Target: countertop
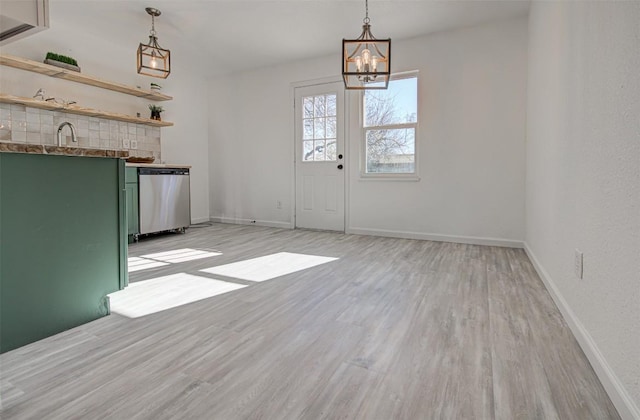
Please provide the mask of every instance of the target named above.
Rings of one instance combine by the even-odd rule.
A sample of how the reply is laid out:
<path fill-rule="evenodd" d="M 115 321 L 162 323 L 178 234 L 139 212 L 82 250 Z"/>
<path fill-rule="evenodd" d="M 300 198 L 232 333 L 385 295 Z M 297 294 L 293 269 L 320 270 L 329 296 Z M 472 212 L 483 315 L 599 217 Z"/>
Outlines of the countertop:
<path fill-rule="evenodd" d="M 128 167 L 137 167 L 158 168 L 191 168 L 191 165 L 166 164 L 154 163 L 133 163 L 127 162 L 126 165 Z"/>
<path fill-rule="evenodd" d="M 0 152 L 7 153 L 18 153 L 39 154 L 60 155 L 73 156 L 94 157 L 129 158 L 129 152 L 125 150 L 113 150 L 97 149 L 74 147 L 62 147 L 51 145 L 43 145 L 7 142 L 0 142 Z M 127 162 L 125 166 L 130 167 L 165 168 L 191 168 L 191 165 L 168 164 L 154 163 L 133 163 Z"/>
<path fill-rule="evenodd" d="M 115 150 L 95 149 L 72 147 L 62 147 L 51 145 L 42 145 L 6 142 L 0 142 L 0 152 L 13 153 L 43 154 L 72 156 L 95 157 L 127 158 L 130 152 L 121 150 Z"/>

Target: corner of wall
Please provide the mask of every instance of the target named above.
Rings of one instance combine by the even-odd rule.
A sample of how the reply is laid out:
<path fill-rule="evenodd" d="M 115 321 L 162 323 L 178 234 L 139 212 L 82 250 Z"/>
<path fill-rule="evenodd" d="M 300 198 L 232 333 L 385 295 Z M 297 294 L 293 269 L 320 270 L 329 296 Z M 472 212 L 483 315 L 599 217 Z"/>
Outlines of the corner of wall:
<path fill-rule="evenodd" d="M 634 420 L 640 419 L 640 411 L 605 358 L 600 351 L 595 341 L 573 311 L 556 285 L 554 281 L 541 264 L 526 241 L 524 247 L 526 253 L 562 315 L 589 361 L 614 405 L 623 419 Z"/>

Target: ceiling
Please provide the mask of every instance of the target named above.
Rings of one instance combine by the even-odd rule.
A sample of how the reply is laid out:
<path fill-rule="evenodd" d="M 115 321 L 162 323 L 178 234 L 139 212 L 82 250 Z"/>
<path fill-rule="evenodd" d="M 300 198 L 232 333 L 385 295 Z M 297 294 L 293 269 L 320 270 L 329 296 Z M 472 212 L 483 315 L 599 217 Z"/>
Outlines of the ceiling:
<path fill-rule="evenodd" d="M 51 25 L 73 25 L 80 30 L 103 37 L 108 33 L 109 41 L 125 45 L 146 42 L 151 24 L 151 17 L 144 11 L 145 6 L 161 9 L 162 15 L 156 19 L 156 30 L 160 46 L 171 50 L 174 56 L 177 49 L 187 49 L 200 52 L 214 73 L 223 73 L 257 68 L 285 62 L 339 53 L 342 38 L 354 38 L 359 35 L 365 11 L 365 0 L 93 0 L 50 0 L 50 13 Z M 369 0 L 369 11 L 373 34 L 377 37 L 398 40 L 450 29 L 476 25 L 492 21 L 524 16 L 529 12 L 529 1 L 507 0 L 497 1 L 413 0 Z"/>

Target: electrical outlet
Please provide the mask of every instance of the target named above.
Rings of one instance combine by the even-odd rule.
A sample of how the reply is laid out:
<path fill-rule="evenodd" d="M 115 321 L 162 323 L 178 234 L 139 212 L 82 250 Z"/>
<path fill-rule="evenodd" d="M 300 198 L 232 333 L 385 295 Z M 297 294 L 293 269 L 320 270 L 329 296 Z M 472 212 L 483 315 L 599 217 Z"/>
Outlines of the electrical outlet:
<path fill-rule="evenodd" d="M 574 270 L 575 276 L 579 279 L 583 279 L 583 254 L 580 250 L 576 249 L 575 248 L 574 266 Z"/>
<path fill-rule="evenodd" d="M 282 209 L 282 202 L 279 200 L 277 200 L 276 203 L 276 208 L 278 209 Z"/>
<path fill-rule="evenodd" d="M 128 139 L 124 139 L 123 138 L 122 143 L 123 148 L 128 148 L 126 149 L 130 148 L 130 140 Z"/>
<path fill-rule="evenodd" d="M 138 145 L 138 144 L 137 140 L 131 140 L 131 149 L 137 149 Z"/>

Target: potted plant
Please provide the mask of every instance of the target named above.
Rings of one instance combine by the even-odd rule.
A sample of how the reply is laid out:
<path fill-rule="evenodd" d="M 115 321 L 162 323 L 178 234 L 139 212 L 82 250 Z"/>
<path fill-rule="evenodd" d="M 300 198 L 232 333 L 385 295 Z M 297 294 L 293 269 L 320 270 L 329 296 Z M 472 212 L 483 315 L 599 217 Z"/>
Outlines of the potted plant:
<path fill-rule="evenodd" d="M 52 52 L 48 52 L 43 63 L 55 66 L 74 71 L 79 72 L 81 70 L 77 62 L 74 58 L 58 54 Z"/>
<path fill-rule="evenodd" d="M 161 112 L 163 112 L 163 108 L 164 107 L 153 104 L 149 104 L 149 108 L 151 112 L 151 119 L 160 121 L 161 119 Z"/>
<path fill-rule="evenodd" d="M 159 91 L 163 88 L 160 85 L 152 82 L 151 81 L 150 86 L 151 90 L 158 91 Z"/>

